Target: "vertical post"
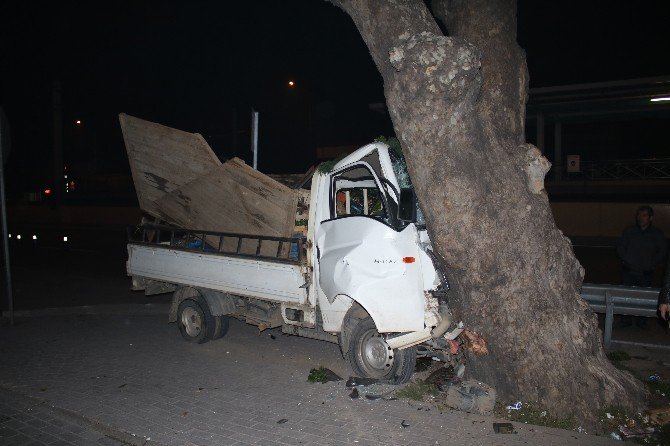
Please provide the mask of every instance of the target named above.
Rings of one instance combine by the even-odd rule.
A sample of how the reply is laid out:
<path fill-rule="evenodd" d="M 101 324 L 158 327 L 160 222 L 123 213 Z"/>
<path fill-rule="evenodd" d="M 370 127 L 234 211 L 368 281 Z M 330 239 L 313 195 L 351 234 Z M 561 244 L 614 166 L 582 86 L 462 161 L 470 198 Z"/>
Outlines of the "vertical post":
<path fill-rule="evenodd" d="M 365 188 L 363 190 L 364 211 L 364 215 L 369 215 L 369 209 L 368 196 L 367 192 L 368 190 L 369 189 Z"/>
<path fill-rule="evenodd" d="M 258 170 L 257 162 L 258 158 L 258 131 L 259 117 L 259 113 L 252 108 L 251 127 L 251 131 L 253 159 L 253 169 Z"/>
<path fill-rule="evenodd" d="M 8 309 L 10 316 L 10 324 L 14 326 L 14 317 L 13 300 L 11 276 L 10 263 L 8 231 L 7 227 L 6 208 L 4 172 L 4 163 L 9 147 L 5 146 L 5 142 L 9 145 L 9 131 L 4 111 L 0 107 L 0 197 L 2 228 L 4 263 L 5 261 L 5 270 L 6 286 Z"/>
<path fill-rule="evenodd" d="M 563 167 L 562 160 L 562 123 L 557 120 L 554 127 L 554 180 L 562 180 L 562 171 Z"/>
<path fill-rule="evenodd" d="M 609 349 L 611 346 L 612 331 L 613 317 L 613 304 L 612 297 L 609 291 L 606 291 L 605 296 L 606 311 L 605 316 L 605 324 L 604 343 L 605 349 Z"/>
<path fill-rule="evenodd" d="M 57 80 L 53 82 L 52 93 L 53 127 L 53 173 L 54 183 L 52 189 L 53 204 L 56 206 L 60 205 L 63 189 L 63 143 L 62 104 L 62 90 L 60 82 Z"/>
<path fill-rule="evenodd" d="M 538 150 L 544 155 L 545 151 L 545 120 L 543 112 L 538 112 L 536 120 L 537 129 L 536 130 L 536 142 Z"/>

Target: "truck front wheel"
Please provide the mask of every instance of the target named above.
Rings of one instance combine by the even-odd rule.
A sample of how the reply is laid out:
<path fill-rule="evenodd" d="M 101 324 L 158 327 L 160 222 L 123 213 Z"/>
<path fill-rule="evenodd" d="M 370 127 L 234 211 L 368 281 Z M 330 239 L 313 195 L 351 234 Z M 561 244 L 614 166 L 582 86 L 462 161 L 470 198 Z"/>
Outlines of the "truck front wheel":
<path fill-rule="evenodd" d="M 416 348 L 412 347 L 401 350 L 393 350 L 389 347 L 384 338 L 377 330 L 376 326 L 371 318 L 367 317 L 356 324 L 351 333 L 348 356 L 353 370 L 358 376 L 390 381 L 395 384 L 401 384 L 409 381 L 414 371 L 416 360 Z"/>
<path fill-rule="evenodd" d="M 207 305 L 201 303 L 194 299 L 186 299 L 178 306 L 177 321 L 182 337 L 188 341 L 200 344 L 208 341 L 214 337 L 217 323 L 211 314 Z"/>

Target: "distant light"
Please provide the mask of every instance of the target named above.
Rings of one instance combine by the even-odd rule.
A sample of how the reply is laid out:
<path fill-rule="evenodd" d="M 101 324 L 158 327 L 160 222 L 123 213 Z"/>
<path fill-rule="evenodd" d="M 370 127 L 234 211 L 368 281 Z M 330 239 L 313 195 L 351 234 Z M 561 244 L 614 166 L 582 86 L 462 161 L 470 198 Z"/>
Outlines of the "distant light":
<path fill-rule="evenodd" d="M 7 235 L 9 236 L 7 237 L 12 238 L 12 234 L 11 233 Z"/>
<path fill-rule="evenodd" d="M 50 190 L 52 189 L 45 189 L 44 192 L 45 195 L 50 195 L 52 191 Z"/>
<path fill-rule="evenodd" d="M 290 87 L 296 86 L 295 85 L 294 81 L 289 81 L 288 84 Z"/>
<path fill-rule="evenodd" d="M 658 98 L 653 98 L 649 101 L 654 102 L 670 101 L 670 97 L 660 97 Z"/>
<path fill-rule="evenodd" d="M 16 236 L 17 240 L 20 240 L 21 239 L 21 235 L 19 234 Z"/>
<path fill-rule="evenodd" d="M 81 123 L 81 120 L 77 120 L 75 121 L 76 125 L 81 125 L 82 121 Z"/>
<path fill-rule="evenodd" d="M 67 174 L 65 174 L 64 177 L 66 180 L 68 178 Z"/>
<path fill-rule="evenodd" d="M 32 238 L 33 240 L 37 240 L 37 235 L 33 235 Z"/>
<path fill-rule="evenodd" d="M 63 239 L 64 242 L 67 242 L 68 241 L 68 237 L 66 236 L 64 236 Z"/>

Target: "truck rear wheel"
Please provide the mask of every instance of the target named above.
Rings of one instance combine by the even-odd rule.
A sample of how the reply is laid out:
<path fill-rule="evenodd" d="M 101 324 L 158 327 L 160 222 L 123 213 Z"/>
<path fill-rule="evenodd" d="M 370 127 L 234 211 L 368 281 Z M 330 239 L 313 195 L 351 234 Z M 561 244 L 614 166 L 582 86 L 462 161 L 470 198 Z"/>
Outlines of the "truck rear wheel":
<path fill-rule="evenodd" d="M 351 340 L 349 345 L 348 358 L 354 371 L 358 376 L 390 381 L 395 384 L 401 384 L 409 381 L 414 371 L 416 360 L 416 348 L 412 347 L 401 350 L 393 350 L 389 347 L 384 338 L 377 330 L 376 326 L 371 318 L 367 317 L 356 324 L 351 333 Z"/>
<path fill-rule="evenodd" d="M 181 335 L 187 341 L 200 344 L 208 341 L 213 338 L 216 333 L 217 324 L 214 318 L 211 314 L 207 305 L 194 299 L 185 299 L 179 306 L 177 314 L 177 321 Z"/>

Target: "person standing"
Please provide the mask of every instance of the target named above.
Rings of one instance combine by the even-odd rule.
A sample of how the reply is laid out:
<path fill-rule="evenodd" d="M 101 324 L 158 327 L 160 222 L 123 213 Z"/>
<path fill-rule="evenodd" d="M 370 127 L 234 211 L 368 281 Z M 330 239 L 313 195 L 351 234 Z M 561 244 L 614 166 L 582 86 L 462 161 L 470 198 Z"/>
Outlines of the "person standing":
<path fill-rule="evenodd" d="M 623 271 L 622 280 L 624 286 L 651 287 L 653 271 L 664 259 L 667 251 L 667 244 L 662 231 L 652 225 L 654 212 L 650 206 L 639 206 L 636 215 L 636 224 L 628 227 L 624 230 L 617 246 L 617 252 L 622 262 Z M 641 327 L 645 326 L 646 318 L 636 318 L 636 324 Z M 630 325 L 630 320 L 623 318 L 622 325 Z"/>

